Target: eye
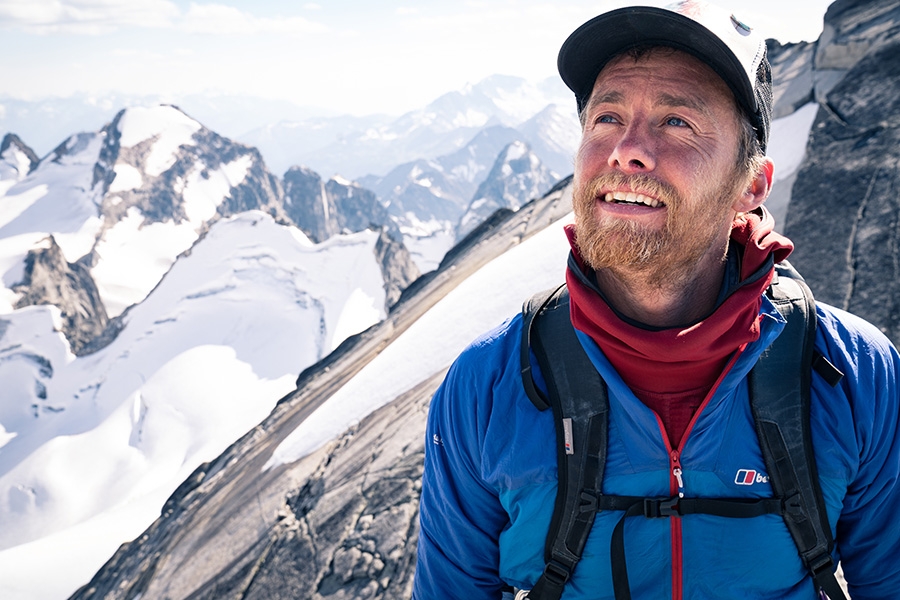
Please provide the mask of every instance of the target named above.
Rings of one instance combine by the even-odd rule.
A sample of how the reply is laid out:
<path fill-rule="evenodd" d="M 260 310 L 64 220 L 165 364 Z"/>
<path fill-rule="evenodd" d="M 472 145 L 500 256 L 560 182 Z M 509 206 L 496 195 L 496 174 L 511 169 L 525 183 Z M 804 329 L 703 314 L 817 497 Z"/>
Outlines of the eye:
<path fill-rule="evenodd" d="M 665 124 L 676 127 L 688 127 L 687 122 L 683 119 L 674 116 L 670 116 L 665 120 Z"/>
<path fill-rule="evenodd" d="M 594 123 L 618 123 L 617 119 L 613 116 L 608 114 L 604 114 L 597 117 Z"/>

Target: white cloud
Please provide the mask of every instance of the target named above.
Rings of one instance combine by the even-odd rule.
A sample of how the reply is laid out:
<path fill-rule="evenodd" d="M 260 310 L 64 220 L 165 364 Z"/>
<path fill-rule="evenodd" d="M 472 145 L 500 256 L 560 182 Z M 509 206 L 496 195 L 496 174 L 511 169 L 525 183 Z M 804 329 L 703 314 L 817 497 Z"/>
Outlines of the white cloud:
<path fill-rule="evenodd" d="M 171 0 L 0 0 L 0 28 L 18 29 L 35 34 L 65 33 L 87 35 L 101 35 L 128 27 L 169 29 L 186 32 L 223 35 L 273 33 L 291 34 L 328 32 L 328 27 L 298 16 L 276 17 L 259 17 L 230 6 L 213 3 L 191 3 L 185 13 Z M 305 8 L 319 7 L 308 3 Z"/>
<path fill-rule="evenodd" d="M 126 26 L 157 27 L 171 26 L 179 15 L 179 8 L 169 0 L 3 0 L 0 3 L 0 27 L 21 29 L 27 32 L 40 34 L 63 33 L 98 35 Z"/>
<path fill-rule="evenodd" d="M 293 33 L 323 33 L 328 31 L 328 27 L 301 17 L 278 17 L 274 18 L 258 17 L 240 10 L 234 7 L 217 4 L 200 4 L 192 3 L 178 27 L 190 33 L 225 34 Z"/>

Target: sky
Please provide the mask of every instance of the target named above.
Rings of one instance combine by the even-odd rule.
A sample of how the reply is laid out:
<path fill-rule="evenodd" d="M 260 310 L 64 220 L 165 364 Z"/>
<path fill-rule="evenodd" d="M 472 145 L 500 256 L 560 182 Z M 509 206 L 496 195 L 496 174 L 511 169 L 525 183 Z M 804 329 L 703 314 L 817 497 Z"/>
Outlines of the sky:
<path fill-rule="evenodd" d="M 35 100 L 79 93 L 98 96 L 113 94 L 155 95 L 172 102 L 187 94 L 238 95 L 282 100 L 336 114 L 401 114 L 425 105 L 447 91 L 460 89 L 493 74 L 513 75 L 536 81 L 556 75 L 555 60 L 560 45 L 577 26 L 601 12 L 627 3 L 619 0 L 437 0 L 415 3 L 404 0 L 295 0 L 0 0 L 0 97 Z M 717 3 L 734 12 L 738 18 L 784 43 L 818 38 L 823 17 L 830 0 L 802 0 L 788 3 L 781 0 L 721 0 Z M 664 5 L 669 1 L 648 0 L 643 4 Z"/>

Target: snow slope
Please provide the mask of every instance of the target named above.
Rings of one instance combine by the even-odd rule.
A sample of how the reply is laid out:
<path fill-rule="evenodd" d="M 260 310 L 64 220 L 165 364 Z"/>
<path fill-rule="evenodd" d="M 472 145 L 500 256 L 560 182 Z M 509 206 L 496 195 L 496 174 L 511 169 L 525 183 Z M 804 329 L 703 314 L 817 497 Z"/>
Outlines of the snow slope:
<path fill-rule="evenodd" d="M 0 597 L 36 600 L 66 597 L 91 576 L 120 544 L 135 537 L 153 521 L 167 497 L 201 463 L 213 458 L 270 412 L 277 399 L 293 389 L 297 374 L 349 336 L 384 318 L 384 293 L 381 272 L 374 253 L 378 232 L 366 231 L 314 245 L 296 228 L 280 226 L 264 213 L 251 211 L 216 224 L 173 269 L 147 299 L 124 315 L 125 327 L 113 343 L 96 354 L 75 358 L 55 328 L 56 308 L 30 307 L 0 317 L 0 379 L 5 385 L 0 424 Z"/>

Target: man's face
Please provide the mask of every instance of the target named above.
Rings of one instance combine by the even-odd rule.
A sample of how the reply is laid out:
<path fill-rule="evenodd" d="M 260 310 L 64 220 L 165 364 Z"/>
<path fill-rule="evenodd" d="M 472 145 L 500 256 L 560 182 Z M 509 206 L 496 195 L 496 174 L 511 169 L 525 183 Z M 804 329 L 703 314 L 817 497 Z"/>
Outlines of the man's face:
<path fill-rule="evenodd" d="M 575 162 L 574 205 L 579 251 L 592 268 L 645 273 L 651 281 L 664 281 L 714 253 L 723 258 L 738 196 L 750 181 L 738 168 L 739 120 L 733 96 L 727 86 L 708 66 L 686 53 L 659 47 L 636 59 L 625 54 L 608 63 L 598 77 L 586 108 L 582 138 Z"/>

